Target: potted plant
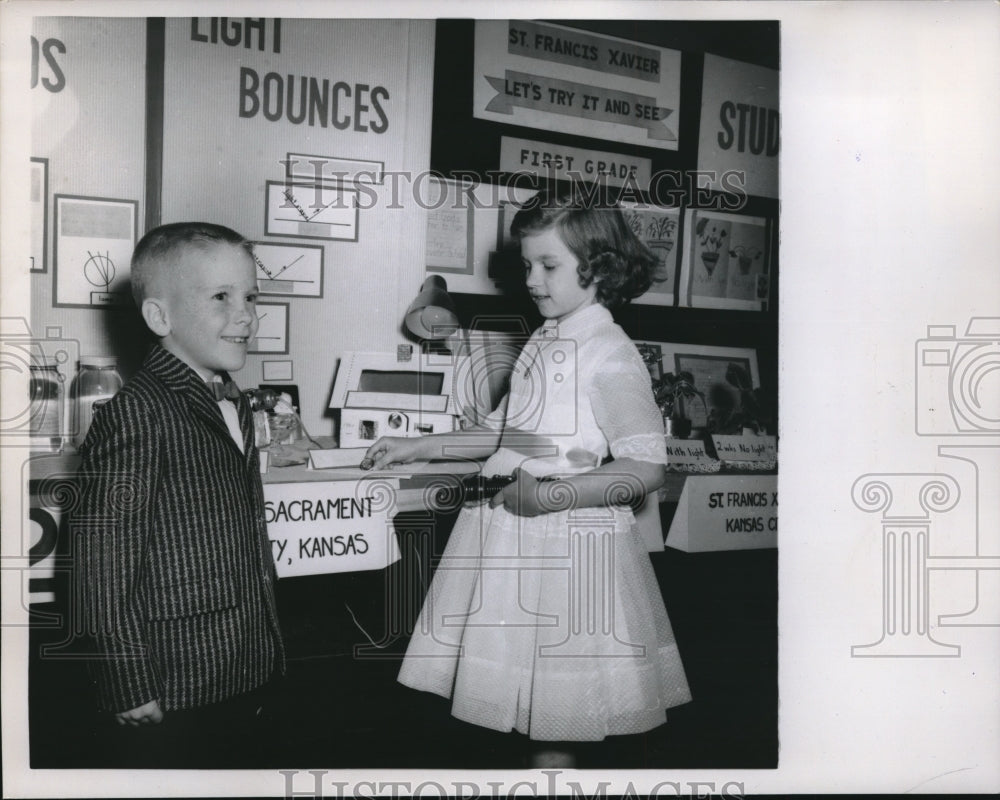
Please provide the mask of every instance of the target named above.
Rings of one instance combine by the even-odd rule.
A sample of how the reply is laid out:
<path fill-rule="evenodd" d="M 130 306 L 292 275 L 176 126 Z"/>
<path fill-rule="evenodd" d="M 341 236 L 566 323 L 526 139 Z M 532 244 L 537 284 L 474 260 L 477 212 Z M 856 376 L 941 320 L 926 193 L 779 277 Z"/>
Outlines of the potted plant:
<path fill-rule="evenodd" d="M 711 410 L 708 416 L 708 432 L 716 434 L 737 435 L 749 430 L 756 434 L 764 433 L 770 421 L 769 417 L 766 413 L 760 390 L 753 388 L 750 376 L 745 368 L 735 363 L 730 363 L 727 368 L 724 383 L 714 383 L 709 390 L 709 402 Z"/>
<path fill-rule="evenodd" d="M 696 388 L 692 374 L 687 371 L 679 371 L 676 375 L 668 373 L 658 380 L 653 382 L 654 395 L 665 421 L 665 430 L 668 435 L 678 438 L 686 438 L 691 434 L 692 424 L 689 408 L 692 401 L 697 397 L 705 408 L 705 395 Z"/>

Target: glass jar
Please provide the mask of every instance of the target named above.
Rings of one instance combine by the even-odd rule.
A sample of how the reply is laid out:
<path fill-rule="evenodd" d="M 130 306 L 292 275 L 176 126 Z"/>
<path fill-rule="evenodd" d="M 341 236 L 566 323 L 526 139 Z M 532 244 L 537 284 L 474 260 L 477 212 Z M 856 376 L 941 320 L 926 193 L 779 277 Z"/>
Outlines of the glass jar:
<path fill-rule="evenodd" d="M 112 397 L 121 387 L 123 383 L 115 358 L 106 356 L 81 356 L 79 371 L 71 386 L 70 397 L 74 413 L 72 430 L 74 443 L 78 448 L 85 438 L 93 418 L 94 410 Z"/>
<path fill-rule="evenodd" d="M 30 414 L 29 431 L 34 445 L 57 451 L 61 449 L 62 444 L 65 396 L 63 383 L 64 379 L 57 360 L 45 358 L 30 365 Z"/>

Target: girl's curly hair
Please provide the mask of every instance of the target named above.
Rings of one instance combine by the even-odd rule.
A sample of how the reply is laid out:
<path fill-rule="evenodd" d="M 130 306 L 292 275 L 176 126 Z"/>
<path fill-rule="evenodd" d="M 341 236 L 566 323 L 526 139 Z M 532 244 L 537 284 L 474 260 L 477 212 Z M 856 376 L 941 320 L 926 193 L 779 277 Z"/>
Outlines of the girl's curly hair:
<path fill-rule="evenodd" d="M 604 198 L 600 192 L 578 188 L 559 191 L 540 192 L 530 199 L 515 215 L 511 225 L 511 234 L 518 239 L 556 227 L 563 241 L 579 262 L 577 270 L 580 285 L 585 288 L 596 282 L 596 300 L 608 308 L 613 308 L 645 293 L 653 283 L 659 260 L 627 225 L 617 204 Z"/>

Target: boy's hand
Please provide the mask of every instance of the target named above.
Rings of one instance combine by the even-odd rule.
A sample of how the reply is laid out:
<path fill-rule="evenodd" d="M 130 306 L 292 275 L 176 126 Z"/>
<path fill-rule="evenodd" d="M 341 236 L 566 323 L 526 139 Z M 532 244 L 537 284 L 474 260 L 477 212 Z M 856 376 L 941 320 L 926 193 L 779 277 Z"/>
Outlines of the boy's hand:
<path fill-rule="evenodd" d="M 161 722 L 163 718 L 163 713 L 157 700 L 153 700 L 141 706 L 124 712 L 120 712 L 115 715 L 116 720 L 119 725 L 129 725 L 135 727 L 142 725 L 157 724 Z"/>

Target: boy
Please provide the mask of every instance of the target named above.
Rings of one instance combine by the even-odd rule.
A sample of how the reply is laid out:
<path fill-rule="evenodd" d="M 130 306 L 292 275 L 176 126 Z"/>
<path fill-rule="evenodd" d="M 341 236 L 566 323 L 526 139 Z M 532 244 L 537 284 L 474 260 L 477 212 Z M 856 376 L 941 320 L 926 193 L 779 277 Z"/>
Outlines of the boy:
<path fill-rule="evenodd" d="M 241 369 L 257 329 L 255 264 L 248 241 L 230 229 L 206 223 L 176 223 L 152 229 L 137 245 L 132 262 L 132 290 L 145 323 L 157 339 L 139 372 L 96 415 L 81 449 L 81 499 L 73 520 L 83 621 L 98 650 L 93 664 L 100 704 L 123 728 L 116 744 L 131 766 L 227 766 L 254 763 L 263 696 L 273 676 L 284 671 L 284 657 L 274 598 L 274 569 L 263 514 L 263 494 L 248 402 L 229 380 L 229 371 Z"/>

